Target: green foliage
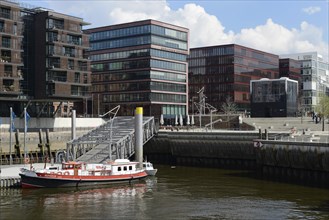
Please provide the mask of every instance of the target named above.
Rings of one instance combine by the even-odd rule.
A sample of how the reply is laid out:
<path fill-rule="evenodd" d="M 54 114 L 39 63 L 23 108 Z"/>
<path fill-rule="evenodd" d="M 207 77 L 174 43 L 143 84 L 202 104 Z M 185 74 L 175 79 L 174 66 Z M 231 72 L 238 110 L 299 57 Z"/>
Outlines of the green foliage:
<path fill-rule="evenodd" d="M 321 96 L 320 102 L 318 104 L 315 109 L 316 111 L 320 116 L 329 117 L 329 96 L 325 95 Z"/>

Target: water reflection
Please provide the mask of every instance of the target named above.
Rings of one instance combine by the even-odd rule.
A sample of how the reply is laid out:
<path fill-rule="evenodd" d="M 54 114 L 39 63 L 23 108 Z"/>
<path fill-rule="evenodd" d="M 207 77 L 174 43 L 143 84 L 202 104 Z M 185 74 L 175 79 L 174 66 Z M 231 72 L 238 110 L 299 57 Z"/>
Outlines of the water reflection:
<path fill-rule="evenodd" d="M 102 219 L 101 216 L 127 215 L 134 210 L 144 205 L 142 199 L 144 194 L 152 192 L 152 188 L 156 185 L 157 177 L 152 177 L 140 182 L 129 185 L 118 185 L 99 188 L 73 188 L 51 189 L 9 189 L 1 191 L 1 198 L 17 196 L 17 200 L 22 199 L 19 203 L 24 204 L 24 207 L 20 207 L 20 212 L 25 212 L 24 217 L 27 219 L 46 219 L 50 217 L 54 217 L 64 219 Z M 21 219 L 21 215 L 18 213 L 13 213 L 11 209 L 8 205 L 14 205 L 14 201 L 7 200 L 9 203 L 1 203 L 1 219 Z M 116 207 L 114 211 L 109 212 L 109 207 Z"/>
<path fill-rule="evenodd" d="M 150 178 L 132 185 L 127 185 L 98 188 L 22 190 L 1 190 L 1 202 L 0 207 L 1 219 L 127 219 L 229 219 L 322 219 L 329 219 L 329 191 L 325 189 L 312 188 L 310 187 L 251 178 L 241 174 L 241 171 L 179 167 L 175 169 L 157 165 L 159 171 L 156 178 Z"/>

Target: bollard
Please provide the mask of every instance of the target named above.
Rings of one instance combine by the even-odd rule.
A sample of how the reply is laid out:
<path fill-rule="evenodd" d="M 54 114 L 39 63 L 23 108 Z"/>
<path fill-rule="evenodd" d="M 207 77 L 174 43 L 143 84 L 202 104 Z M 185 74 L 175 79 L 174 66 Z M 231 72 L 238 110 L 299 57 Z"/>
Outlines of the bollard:
<path fill-rule="evenodd" d="M 135 111 L 135 158 L 137 162 L 139 162 L 138 167 L 141 168 L 143 167 L 143 127 L 143 108 L 141 107 L 137 107 Z"/>
<path fill-rule="evenodd" d="M 259 139 L 262 139 L 262 131 L 263 130 L 259 129 Z"/>
<path fill-rule="evenodd" d="M 15 135 L 15 140 L 16 144 L 14 146 L 16 152 L 15 153 L 16 156 L 19 156 L 20 154 L 20 145 L 19 138 L 20 140 L 19 135 L 19 129 L 17 129 Z"/>
<path fill-rule="evenodd" d="M 42 129 L 39 129 L 39 142 L 38 146 L 40 149 L 41 156 L 42 155 L 44 155 L 44 149 L 42 135 Z"/>
<path fill-rule="evenodd" d="M 52 158 L 50 146 L 49 131 L 49 129 L 47 129 L 46 132 L 46 141 L 45 145 L 47 149 L 47 154 L 49 158 Z"/>

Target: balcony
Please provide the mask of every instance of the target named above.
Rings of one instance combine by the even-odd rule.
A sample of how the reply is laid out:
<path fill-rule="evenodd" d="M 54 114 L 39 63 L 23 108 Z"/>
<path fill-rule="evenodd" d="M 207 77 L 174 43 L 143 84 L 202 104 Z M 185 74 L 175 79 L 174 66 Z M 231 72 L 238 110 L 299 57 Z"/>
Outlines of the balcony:
<path fill-rule="evenodd" d="M 0 62 L 5 63 L 11 62 L 11 57 L 7 56 L 1 56 L 0 58 Z"/>
<path fill-rule="evenodd" d="M 75 57 L 75 53 L 65 53 L 65 55 L 71 57 Z"/>
<path fill-rule="evenodd" d="M 60 82 L 65 82 L 68 80 L 66 79 L 68 78 L 64 77 L 56 76 L 58 77 L 54 76 L 50 78 L 49 77 L 48 82 L 57 82 L 55 81 Z"/>
<path fill-rule="evenodd" d="M 60 63 L 50 63 L 48 67 L 50 69 L 61 68 L 60 65 Z"/>
<path fill-rule="evenodd" d="M 1 87 L 0 85 L 0 93 L 5 94 L 18 94 L 22 92 L 18 89 L 20 88 L 15 88 L 15 86 L 13 85 L 4 85 Z"/>
<path fill-rule="evenodd" d="M 9 77 L 9 78 L 13 77 L 13 75 L 11 71 L 4 71 L 4 77 Z"/>

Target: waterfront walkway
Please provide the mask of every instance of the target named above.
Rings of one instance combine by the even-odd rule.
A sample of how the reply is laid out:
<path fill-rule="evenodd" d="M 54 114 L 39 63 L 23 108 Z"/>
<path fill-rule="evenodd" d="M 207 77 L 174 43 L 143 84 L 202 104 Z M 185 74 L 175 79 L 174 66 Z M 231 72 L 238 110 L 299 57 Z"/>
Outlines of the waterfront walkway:
<path fill-rule="evenodd" d="M 311 117 L 284 117 L 280 118 L 242 118 L 243 122 L 248 124 L 254 126 L 257 131 L 260 127 L 262 129 L 266 129 L 274 131 L 287 131 L 291 129 L 292 128 L 294 128 L 301 131 L 304 129 L 306 131 L 310 131 L 317 132 L 322 131 L 322 121 L 318 123 L 314 122 Z M 326 121 L 325 120 L 324 129 L 327 133 L 328 135 L 329 125 L 327 121 Z"/>

